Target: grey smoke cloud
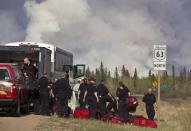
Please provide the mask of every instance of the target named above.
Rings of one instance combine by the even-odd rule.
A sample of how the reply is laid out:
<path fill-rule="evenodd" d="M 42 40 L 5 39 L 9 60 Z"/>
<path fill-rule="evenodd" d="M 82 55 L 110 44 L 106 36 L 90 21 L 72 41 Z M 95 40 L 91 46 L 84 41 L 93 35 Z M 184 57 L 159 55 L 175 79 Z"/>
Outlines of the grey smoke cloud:
<path fill-rule="evenodd" d="M 23 5 L 26 15 L 25 19 L 29 20 L 26 27 L 26 36 L 24 35 L 26 40 L 44 42 L 54 44 L 64 49 L 72 51 L 75 57 L 75 63 L 84 63 L 92 68 L 98 67 L 101 60 L 110 69 L 114 70 L 115 66 L 120 66 L 124 63 L 132 72 L 136 66 L 140 75 L 147 74 L 148 69 L 152 68 L 152 44 L 168 44 L 168 68 L 173 64 L 190 66 L 191 62 L 189 57 L 191 54 L 190 50 L 191 46 L 190 41 L 191 37 L 191 8 L 190 10 L 191 4 L 190 0 L 162 0 L 158 1 L 154 0 L 80 0 L 44 0 L 39 2 L 31 1 L 26 1 Z M 13 19 L 13 26 L 19 30 L 19 25 L 15 24 Z M 22 40 L 19 35 L 15 37 L 18 41 Z"/>

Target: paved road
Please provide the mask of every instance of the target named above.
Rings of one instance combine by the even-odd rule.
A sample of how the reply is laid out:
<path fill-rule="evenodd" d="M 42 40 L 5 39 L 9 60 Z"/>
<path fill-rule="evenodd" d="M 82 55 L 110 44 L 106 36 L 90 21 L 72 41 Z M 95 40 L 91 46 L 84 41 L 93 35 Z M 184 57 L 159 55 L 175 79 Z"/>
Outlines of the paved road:
<path fill-rule="evenodd" d="M 45 121 L 47 117 L 37 116 L 38 115 L 29 114 L 29 115 L 18 117 L 4 116 L 6 115 L 0 115 L 0 130 L 3 131 L 34 131 L 36 127 L 40 124 L 41 121 L 42 123 L 44 119 Z"/>

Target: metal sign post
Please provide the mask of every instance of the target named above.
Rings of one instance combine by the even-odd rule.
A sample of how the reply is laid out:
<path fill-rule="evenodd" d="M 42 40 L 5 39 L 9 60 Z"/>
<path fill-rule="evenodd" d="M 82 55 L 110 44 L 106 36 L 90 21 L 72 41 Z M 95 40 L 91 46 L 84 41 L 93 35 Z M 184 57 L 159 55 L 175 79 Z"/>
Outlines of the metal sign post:
<path fill-rule="evenodd" d="M 160 119 L 160 93 L 161 95 L 160 90 L 160 84 L 161 86 L 160 79 L 160 71 L 159 69 L 157 76 L 158 74 L 157 78 L 158 82 L 158 88 L 157 92 L 158 90 L 157 103 L 157 120 L 160 121 L 159 117 Z"/>
<path fill-rule="evenodd" d="M 158 93 L 157 98 L 157 119 L 159 123 L 160 120 L 160 95 L 161 95 L 160 88 L 161 83 L 160 79 L 160 75 L 161 71 L 166 70 L 166 66 L 167 54 L 167 46 L 165 45 L 154 45 L 153 50 L 153 66 L 155 71 L 157 71 L 157 76 L 158 86 L 157 95 Z"/>

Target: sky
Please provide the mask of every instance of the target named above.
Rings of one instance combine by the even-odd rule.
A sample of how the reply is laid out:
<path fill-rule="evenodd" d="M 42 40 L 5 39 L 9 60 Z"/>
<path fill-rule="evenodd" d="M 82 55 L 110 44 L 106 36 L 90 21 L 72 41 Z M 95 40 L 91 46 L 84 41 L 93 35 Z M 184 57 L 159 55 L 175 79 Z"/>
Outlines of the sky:
<path fill-rule="evenodd" d="M 152 68 L 152 49 L 154 44 L 165 44 L 168 46 L 167 61 L 168 70 L 174 64 L 178 68 L 184 66 L 191 67 L 191 42 L 191 0 L 117 0 L 0 0 L 0 44 L 4 44 L 9 42 L 26 41 L 43 42 L 53 44 L 73 53 L 75 63 L 84 63 L 92 69 L 99 67 L 101 60 L 110 70 L 114 70 L 116 66 L 120 68 L 123 63 L 133 73 L 135 66 L 137 69 L 139 74 L 144 75 L 148 74 L 148 70 Z"/>

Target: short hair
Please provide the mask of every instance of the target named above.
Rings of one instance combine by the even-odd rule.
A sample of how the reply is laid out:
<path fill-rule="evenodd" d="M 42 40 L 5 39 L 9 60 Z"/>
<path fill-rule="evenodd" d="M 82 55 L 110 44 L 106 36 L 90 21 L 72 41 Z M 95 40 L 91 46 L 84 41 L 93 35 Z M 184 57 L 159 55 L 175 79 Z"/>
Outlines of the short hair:
<path fill-rule="evenodd" d="M 124 86 L 124 83 L 121 81 L 119 81 L 119 86 Z"/>

